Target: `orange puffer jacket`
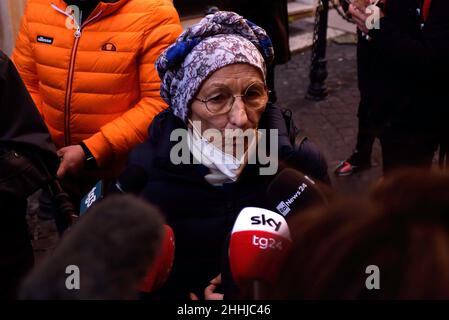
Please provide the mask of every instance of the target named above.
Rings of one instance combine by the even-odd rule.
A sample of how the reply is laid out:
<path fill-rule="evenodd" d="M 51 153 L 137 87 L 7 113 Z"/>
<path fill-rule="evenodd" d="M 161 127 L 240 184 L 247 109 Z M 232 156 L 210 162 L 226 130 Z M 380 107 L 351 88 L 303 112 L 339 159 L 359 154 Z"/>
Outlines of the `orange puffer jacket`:
<path fill-rule="evenodd" d="M 12 58 L 45 121 L 58 148 L 79 143 L 83 141 L 103 169 L 125 157 L 132 148 L 146 138 L 148 126 L 156 115 L 167 106 L 160 97 L 160 80 L 155 69 L 154 64 L 161 52 L 175 40 L 182 30 L 178 15 L 170 0 L 118 0 L 113 3 L 101 2 L 80 27 L 68 12 L 72 13 L 63 0 L 29 0 L 22 22 L 20 31 Z"/>

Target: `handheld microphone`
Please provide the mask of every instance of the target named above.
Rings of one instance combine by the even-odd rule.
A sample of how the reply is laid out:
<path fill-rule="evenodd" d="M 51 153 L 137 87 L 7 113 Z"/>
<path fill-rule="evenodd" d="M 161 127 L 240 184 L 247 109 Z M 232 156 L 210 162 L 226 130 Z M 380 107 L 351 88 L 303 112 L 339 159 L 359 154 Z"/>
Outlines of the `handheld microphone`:
<path fill-rule="evenodd" d="M 297 212 L 303 211 L 317 205 L 325 205 L 327 202 L 323 192 L 319 188 L 314 180 L 293 169 L 288 168 L 281 171 L 273 180 L 267 188 L 267 196 L 274 209 L 286 218 Z"/>
<path fill-rule="evenodd" d="M 101 180 L 96 183 L 96 184 L 82 199 L 80 203 L 80 216 L 84 214 L 92 206 L 97 202 L 101 201 L 104 197 L 104 182 L 105 181 Z"/>
<path fill-rule="evenodd" d="M 290 232 L 286 221 L 282 216 L 274 212 L 264 209 L 252 207 L 248 207 L 243 209 L 237 218 L 232 231 L 229 248 L 229 259 L 231 272 L 234 280 L 241 287 L 245 286 L 252 282 L 253 286 L 254 299 L 260 299 L 260 285 L 266 284 L 275 285 L 279 275 L 280 270 L 291 248 L 291 243 Z"/>
<path fill-rule="evenodd" d="M 143 167 L 136 165 L 129 165 L 116 181 L 109 189 L 109 194 L 123 194 L 130 193 L 128 194 L 138 195 L 142 191 L 149 179 L 148 175 Z M 92 205 L 104 198 L 105 194 L 105 184 L 103 180 L 101 180 L 82 198 L 80 205 L 80 215 L 84 214 Z"/>
<path fill-rule="evenodd" d="M 164 225 L 164 235 L 161 246 L 155 260 L 145 278 L 140 285 L 139 290 L 141 292 L 149 293 L 156 291 L 162 287 L 167 280 L 170 274 L 173 265 L 175 249 L 175 239 L 173 231 L 171 227 L 167 225 Z"/>

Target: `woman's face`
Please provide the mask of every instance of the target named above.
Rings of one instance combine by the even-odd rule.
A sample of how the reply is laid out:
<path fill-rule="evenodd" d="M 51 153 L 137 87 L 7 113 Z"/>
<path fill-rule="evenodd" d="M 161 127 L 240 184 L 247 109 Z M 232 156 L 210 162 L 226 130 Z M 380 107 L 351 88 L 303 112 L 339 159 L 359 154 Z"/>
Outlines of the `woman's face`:
<path fill-rule="evenodd" d="M 222 68 L 213 73 L 202 85 L 198 93 L 195 98 L 205 100 L 215 97 L 221 93 L 229 95 L 240 96 L 246 93 L 250 95 L 253 93 L 247 91 L 248 87 L 255 88 L 253 87 L 263 88 L 263 96 L 262 100 L 263 104 L 261 108 L 255 108 L 245 104 L 244 100 L 240 97 L 236 97 L 231 109 L 228 113 L 211 113 L 206 107 L 205 103 L 194 99 L 191 106 L 191 114 L 190 118 L 193 122 L 197 121 L 201 121 L 201 133 L 208 129 L 216 129 L 223 131 L 226 129 L 240 129 L 244 130 L 257 128 L 260 119 L 268 99 L 268 94 L 264 85 L 264 80 L 260 71 L 256 68 L 250 65 L 244 64 L 234 64 Z"/>

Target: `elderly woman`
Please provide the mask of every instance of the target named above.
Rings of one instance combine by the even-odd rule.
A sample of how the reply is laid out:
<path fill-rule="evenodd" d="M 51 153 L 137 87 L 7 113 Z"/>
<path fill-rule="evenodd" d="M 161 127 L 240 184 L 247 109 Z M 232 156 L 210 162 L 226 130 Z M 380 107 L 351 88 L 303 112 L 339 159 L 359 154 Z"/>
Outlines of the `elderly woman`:
<path fill-rule="evenodd" d="M 265 31 L 234 13 L 228 12 L 219 12 L 207 16 L 198 24 L 187 30 L 159 57 L 156 66 L 162 81 L 161 94 L 170 107 L 156 117 L 149 129 L 149 138 L 131 153 L 128 165 L 143 167 L 149 178 L 142 194 L 146 200 L 158 206 L 165 213 L 167 221 L 175 231 L 176 252 L 173 270 L 164 290 L 179 298 L 187 298 L 189 292 L 201 293 L 206 284 L 220 272 L 220 258 L 226 238 L 232 227 L 236 217 L 242 208 L 252 206 L 271 208 L 266 199 L 266 188 L 281 166 L 271 175 L 260 174 L 260 161 L 250 161 L 256 150 L 255 145 L 270 134 L 262 136 L 257 133 L 257 129 L 279 129 L 278 141 L 271 141 L 270 148 L 277 145 L 277 151 L 270 154 L 278 154 L 275 160 L 283 163 L 293 162 L 301 170 L 318 179 L 327 178 L 327 164 L 317 151 L 310 147 L 307 151 L 295 151 L 289 140 L 285 122 L 279 109 L 267 104 L 268 94 L 266 87 L 266 66 L 273 60 L 273 49 Z M 180 144 L 188 153 L 187 161 L 179 161 L 177 149 Z M 246 140 L 240 140 L 242 135 L 238 134 L 229 139 L 229 132 L 251 133 Z M 207 132 L 213 129 L 224 136 L 213 139 Z M 184 139 L 180 142 L 173 133 L 185 131 Z M 241 146 L 242 153 L 237 153 L 237 146 Z"/>

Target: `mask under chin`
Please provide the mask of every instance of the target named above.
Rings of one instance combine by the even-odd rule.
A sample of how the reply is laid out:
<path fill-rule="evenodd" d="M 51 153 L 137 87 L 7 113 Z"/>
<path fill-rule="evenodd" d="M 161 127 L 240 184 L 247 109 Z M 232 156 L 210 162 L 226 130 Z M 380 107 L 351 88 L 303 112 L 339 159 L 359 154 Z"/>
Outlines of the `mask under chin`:
<path fill-rule="evenodd" d="M 239 160 L 241 160 L 251 145 L 257 140 L 258 136 L 257 128 L 244 130 L 240 129 L 227 129 L 223 130 L 213 129 L 208 129 L 201 133 L 201 121 L 193 121 L 189 120 L 195 138 L 203 140 L 206 143 L 210 143 L 217 149 L 226 154 L 234 157 Z"/>

